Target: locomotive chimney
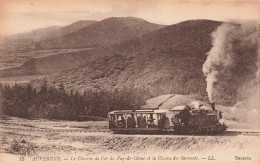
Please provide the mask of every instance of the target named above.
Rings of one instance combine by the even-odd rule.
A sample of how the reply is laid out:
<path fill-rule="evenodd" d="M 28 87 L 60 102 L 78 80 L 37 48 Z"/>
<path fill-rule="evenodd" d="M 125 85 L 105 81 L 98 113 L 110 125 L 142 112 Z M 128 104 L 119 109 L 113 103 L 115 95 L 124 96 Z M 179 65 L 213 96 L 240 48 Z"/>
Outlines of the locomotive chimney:
<path fill-rule="evenodd" d="M 211 103 L 211 107 L 214 112 L 215 110 L 215 103 Z"/>

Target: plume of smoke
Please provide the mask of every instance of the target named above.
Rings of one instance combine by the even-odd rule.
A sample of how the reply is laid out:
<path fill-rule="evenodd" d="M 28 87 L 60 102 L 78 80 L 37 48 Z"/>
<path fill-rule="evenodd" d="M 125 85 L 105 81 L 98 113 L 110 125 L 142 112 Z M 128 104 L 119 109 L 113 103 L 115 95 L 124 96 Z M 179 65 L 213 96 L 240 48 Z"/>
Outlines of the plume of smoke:
<path fill-rule="evenodd" d="M 217 30 L 212 33 L 213 42 L 212 43 L 213 47 L 211 49 L 208 53 L 208 56 L 206 61 L 203 65 L 203 72 L 206 77 L 207 84 L 207 88 L 206 90 L 208 93 L 208 95 L 210 102 L 214 102 L 214 94 L 216 90 L 214 88 L 215 85 L 218 80 L 219 76 L 226 71 L 232 66 L 234 61 L 233 57 L 232 46 L 230 43 L 231 42 L 231 38 L 229 35 L 231 34 L 232 30 L 235 30 L 235 26 L 225 23 L 217 28 Z"/>
<path fill-rule="evenodd" d="M 222 82 L 228 78 L 234 78 L 234 69 L 242 70 L 247 71 L 254 71 L 254 67 L 250 69 L 251 64 L 255 64 L 257 61 L 257 52 L 255 51 L 257 44 L 257 37 L 256 24 L 251 22 L 241 23 L 243 24 L 233 23 L 225 23 L 219 26 L 212 34 L 212 47 L 208 53 L 208 55 L 202 69 L 205 76 L 206 76 L 208 97 L 211 103 L 215 102 L 215 96 L 218 92 L 216 85 Z M 253 73 L 256 75 L 256 72 Z M 233 81 L 234 83 L 237 81 Z"/>

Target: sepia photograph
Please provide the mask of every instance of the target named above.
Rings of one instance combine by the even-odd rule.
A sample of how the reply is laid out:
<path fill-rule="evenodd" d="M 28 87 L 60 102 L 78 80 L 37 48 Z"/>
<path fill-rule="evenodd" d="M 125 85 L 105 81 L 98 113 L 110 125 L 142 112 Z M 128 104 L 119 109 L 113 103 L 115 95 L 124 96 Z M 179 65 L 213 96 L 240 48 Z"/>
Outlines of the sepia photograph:
<path fill-rule="evenodd" d="M 237 163 L 241 162 L 260 163 L 260 14 L 260 1 L 235 1 L 231 0 L 219 1 L 203 0 L 199 1 L 155 0 L 0 0 L 0 163 L 45 163 L 49 162 L 78 163 L 145 163 L 149 162 L 160 163 L 198 162 Z"/>

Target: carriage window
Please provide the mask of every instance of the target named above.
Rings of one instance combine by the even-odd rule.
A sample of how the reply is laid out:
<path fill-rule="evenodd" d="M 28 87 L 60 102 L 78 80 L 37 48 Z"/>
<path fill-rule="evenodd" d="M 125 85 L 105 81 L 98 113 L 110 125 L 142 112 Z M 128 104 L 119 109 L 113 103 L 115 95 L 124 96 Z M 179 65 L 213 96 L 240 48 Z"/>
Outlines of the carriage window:
<path fill-rule="evenodd" d="M 158 117 L 157 119 L 157 114 L 151 114 L 153 113 L 149 114 L 147 122 L 148 122 L 148 128 L 154 128 L 158 127 L 158 119 L 157 121 Z"/>
<path fill-rule="evenodd" d="M 118 115 L 120 114 L 116 115 L 117 119 L 117 120 L 121 120 L 122 115 Z"/>
<path fill-rule="evenodd" d="M 115 115 L 109 115 L 109 119 L 110 121 L 114 121 L 115 119 Z"/>

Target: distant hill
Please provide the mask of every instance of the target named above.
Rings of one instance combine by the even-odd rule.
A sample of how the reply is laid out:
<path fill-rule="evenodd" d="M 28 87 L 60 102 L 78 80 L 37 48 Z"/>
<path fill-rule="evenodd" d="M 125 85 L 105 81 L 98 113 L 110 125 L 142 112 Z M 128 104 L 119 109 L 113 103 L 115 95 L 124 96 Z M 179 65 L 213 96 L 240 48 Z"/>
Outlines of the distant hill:
<path fill-rule="evenodd" d="M 59 73 L 59 74 L 50 76 L 47 80 L 50 85 L 58 86 L 62 82 L 67 90 L 74 89 L 80 91 L 88 89 L 117 89 L 135 87 L 143 87 L 149 89 L 155 95 L 170 93 L 190 94 L 191 93 L 205 94 L 206 81 L 201 69 L 203 64 L 206 59 L 206 53 L 211 49 L 211 39 L 210 34 L 222 23 L 220 22 L 207 20 L 192 20 L 169 26 L 160 29 L 146 34 L 141 37 L 137 37 L 133 39 L 127 40 L 110 46 L 109 50 L 93 51 L 97 55 L 101 54 L 107 56 L 76 68 Z M 32 82 L 35 87 L 40 86 L 43 80 L 37 80 Z"/>
<path fill-rule="evenodd" d="M 82 36 L 88 34 L 87 29 L 91 31 L 95 35 L 89 40 L 96 41 L 100 41 L 100 46 L 86 50 L 79 50 L 79 52 L 73 52 L 56 54 L 51 56 L 33 59 L 28 60 L 21 66 L 3 70 L 0 71 L 0 76 L 5 77 L 27 75 L 52 74 L 60 71 L 72 68 L 76 68 L 89 62 L 96 58 L 99 58 L 106 55 L 114 55 L 114 49 L 119 45 L 113 44 L 116 39 L 120 39 L 125 40 L 137 37 L 141 37 L 141 35 L 158 29 L 165 26 L 149 23 L 144 20 L 136 18 L 126 17 L 128 18 L 109 18 L 97 23 L 90 21 L 80 21 L 65 27 L 62 27 L 55 35 L 64 35 L 67 33 L 72 33 L 65 37 L 70 37 L 73 41 L 72 37 L 75 37 L 77 41 L 77 36 Z M 90 23 L 95 23 L 92 25 L 88 25 L 92 28 L 81 28 Z M 110 42 L 109 46 L 105 46 L 104 40 Z M 110 33 L 111 31 L 115 34 L 117 34 L 117 37 Z M 70 48 L 70 46 L 59 47 L 62 48 Z M 52 43 L 53 46 L 59 45 L 56 43 Z M 115 28 L 115 26 L 122 26 L 119 28 Z M 126 31 L 122 30 L 126 27 Z M 76 44 L 81 45 L 81 42 Z M 47 39 L 46 42 L 50 42 Z M 75 29 L 79 29 L 78 31 Z M 78 32 L 71 32 L 76 31 Z"/>
<path fill-rule="evenodd" d="M 144 34 L 157 30 L 165 26 L 161 25 L 150 23 L 142 19 L 130 17 L 113 17 L 101 21 L 83 28 L 60 38 L 41 41 L 37 43 L 37 47 L 42 49 L 59 48 L 75 48 L 90 47 L 103 46 L 115 43 L 118 43 L 131 38 L 140 37 Z"/>
<path fill-rule="evenodd" d="M 98 21 L 88 20 L 83 20 L 79 21 L 69 25 L 63 27 L 61 30 L 57 31 L 57 35 L 56 33 L 55 38 L 62 37 L 72 33 L 83 28 L 93 24 L 97 22 Z"/>
<path fill-rule="evenodd" d="M 18 40 L 23 40 L 38 41 L 53 38 L 61 37 L 71 33 L 96 22 L 97 21 L 87 20 L 82 20 L 69 25 L 63 27 L 61 26 L 55 26 L 44 28 L 37 29 L 30 32 L 25 33 L 21 33 L 8 36 L 5 36 L 3 39 L 7 41 L 15 40 L 20 41 Z"/>
<path fill-rule="evenodd" d="M 56 35 L 57 31 L 61 30 L 62 27 L 60 26 L 53 26 L 49 27 L 43 28 L 33 30 L 29 32 L 23 33 L 13 34 L 15 35 L 4 36 L 2 39 L 5 41 L 14 41 L 12 40 L 20 41 L 24 40 L 33 41 L 37 41 L 51 37 L 56 37 L 53 35 Z"/>

